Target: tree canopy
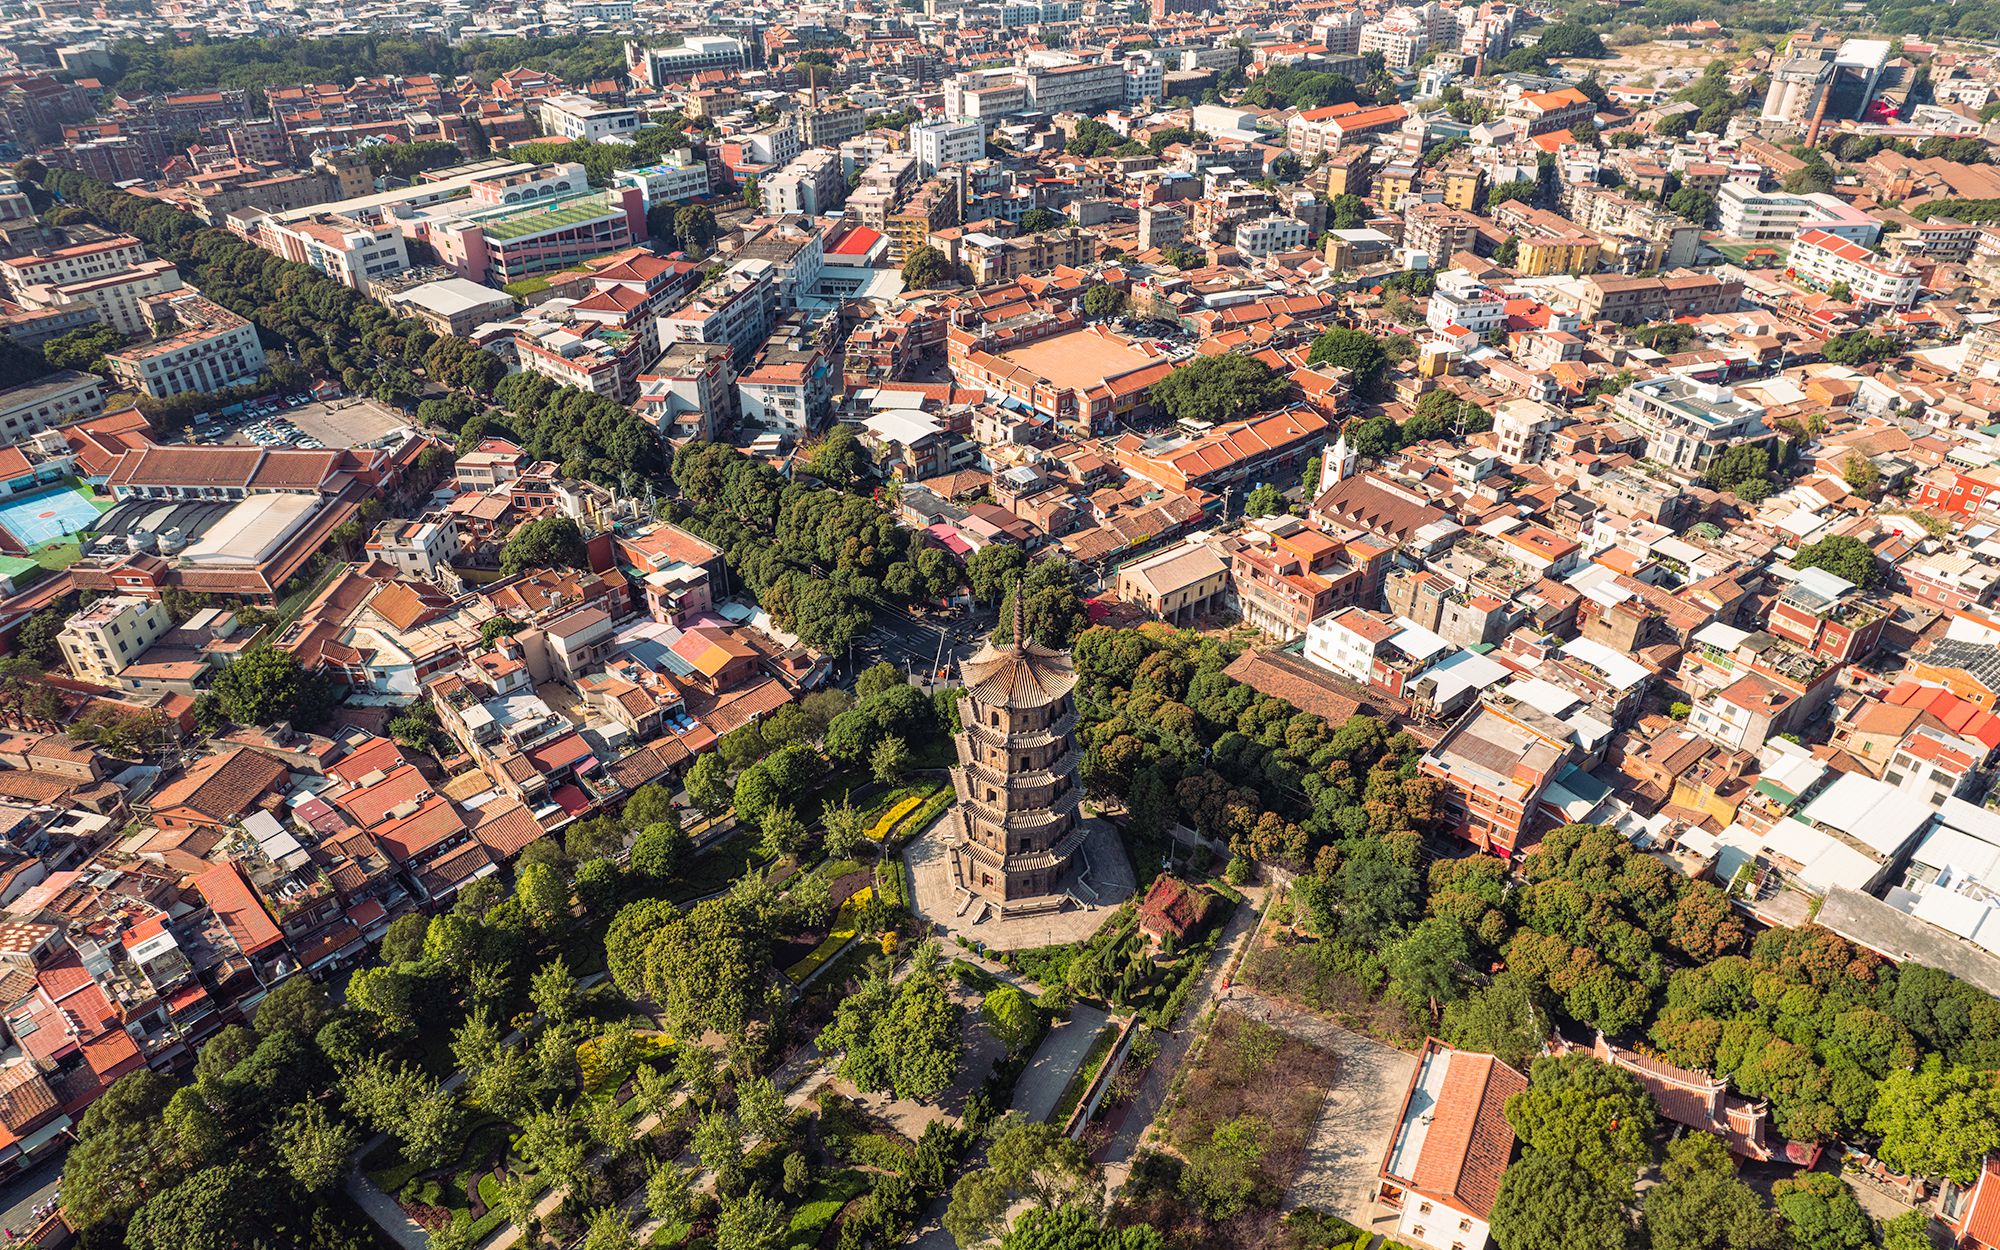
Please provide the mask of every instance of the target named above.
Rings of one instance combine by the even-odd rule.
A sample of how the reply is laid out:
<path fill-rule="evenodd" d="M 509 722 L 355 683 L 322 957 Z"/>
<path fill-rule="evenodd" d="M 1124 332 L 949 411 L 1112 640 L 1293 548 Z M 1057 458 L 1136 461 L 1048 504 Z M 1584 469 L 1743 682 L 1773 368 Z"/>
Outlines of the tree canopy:
<path fill-rule="evenodd" d="M 1290 382 L 1261 361 L 1248 355 L 1225 354 L 1199 357 L 1175 369 L 1151 387 L 1148 395 L 1175 421 L 1199 421 L 1215 423 L 1241 418 L 1271 405 L 1289 391 Z"/>

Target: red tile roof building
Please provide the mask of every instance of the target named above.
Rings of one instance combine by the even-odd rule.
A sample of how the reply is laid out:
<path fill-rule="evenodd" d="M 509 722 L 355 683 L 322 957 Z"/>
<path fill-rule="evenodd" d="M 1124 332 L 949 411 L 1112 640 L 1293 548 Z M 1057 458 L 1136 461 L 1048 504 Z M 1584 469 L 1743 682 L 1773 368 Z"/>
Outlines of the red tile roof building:
<path fill-rule="evenodd" d="M 1399 1113 L 1397 1129 L 1381 1166 L 1377 1201 L 1399 1214 L 1395 1239 L 1444 1250 L 1484 1250 L 1489 1241 L 1488 1220 L 1517 1139 L 1503 1114 L 1507 1098 L 1526 1089 L 1527 1077 L 1491 1055 L 1455 1050 L 1432 1038 L 1426 1044 Z"/>

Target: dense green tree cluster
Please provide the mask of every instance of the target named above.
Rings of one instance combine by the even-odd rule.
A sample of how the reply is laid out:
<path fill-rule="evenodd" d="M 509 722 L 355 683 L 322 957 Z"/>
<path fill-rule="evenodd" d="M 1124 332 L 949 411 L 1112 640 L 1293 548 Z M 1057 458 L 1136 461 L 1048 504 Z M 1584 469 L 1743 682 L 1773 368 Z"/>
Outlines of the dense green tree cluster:
<path fill-rule="evenodd" d="M 1705 480 L 1718 489 L 1728 490 L 1751 502 L 1765 497 L 1775 489 L 1769 449 L 1761 445 L 1742 444 L 1725 449 L 1713 458 L 1704 473 Z"/>
<path fill-rule="evenodd" d="M 1359 715 L 1338 728 L 1223 675 L 1231 655 L 1211 638 L 1149 626 L 1138 630 L 1087 629 L 1075 641 L 1083 780 L 1095 791 L 1126 795 L 1135 825 L 1153 833 L 1181 821 L 1247 855 L 1304 867 L 1318 847 L 1421 828 L 1431 818 L 1436 784 L 1415 774 L 1417 743 Z"/>
<path fill-rule="evenodd" d="M 324 82 L 348 82 L 361 75 L 435 73 L 486 77 L 516 67 L 550 70 L 574 84 L 624 75 L 622 37 L 615 35 L 470 39 L 456 45 L 443 39 L 366 35 L 323 38 L 271 37 L 149 43 L 135 40 L 115 44 L 111 70 L 98 74 L 104 85 L 135 93 L 189 91 Z"/>
<path fill-rule="evenodd" d="M 503 546 L 500 555 L 502 572 L 511 576 L 536 568 L 588 569 L 588 555 L 582 533 L 573 518 L 558 515 L 539 518 L 525 524 L 511 535 Z"/>
<path fill-rule="evenodd" d="M 771 467 L 723 444 L 690 443 L 680 448 L 673 462 L 673 480 L 680 495 L 668 515 L 720 548 L 732 569 L 782 627 L 823 650 L 840 650 L 868 628 L 876 602 L 938 598 L 960 584 L 957 566 L 947 553 L 901 525 L 868 496 L 787 481 Z"/>
<path fill-rule="evenodd" d="M 1342 327 L 1334 327 L 1324 331 L 1315 339 L 1308 353 L 1308 364 L 1313 365 L 1330 364 L 1349 371 L 1356 394 L 1364 398 L 1372 397 L 1379 393 L 1390 360 L 1379 337 L 1361 331 Z"/>
<path fill-rule="evenodd" d="M 1111 154 L 1126 146 L 1128 139 L 1097 118 L 1085 118 L 1078 122 L 1065 147 L 1065 152 L 1071 155 L 1093 157 Z"/>
<path fill-rule="evenodd" d="M 385 174 L 398 179 L 411 179 L 418 173 L 459 163 L 467 158 L 456 143 L 438 140 L 427 140 L 411 143 L 395 143 L 379 144 L 366 149 L 369 168 L 378 175 Z"/>
<path fill-rule="evenodd" d="M 1862 330 L 1829 338 L 1822 349 L 1822 355 L 1831 362 L 1850 366 L 1873 363 L 1891 359 L 1903 354 L 1907 346 L 1904 340 L 1894 335 L 1871 335 Z"/>
<path fill-rule="evenodd" d="M 948 992 L 943 960 L 935 942 L 925 942 L 913 952 L 911 969 L 901 981 L 892 982 L 885 967 L 876 965 L 854 991 L 841 999 L 833 1021 L 819 1035 L 816 1043 L 823 1053 L 839 1056 L 839 1072 L 863 1091 L 890 1091 L 900 1099 L 927 1100 L 949 1088 L 958 1065 L 961 1048 L 959 1013 Z"/>
<path fill-rule="evenodd" d="M 1361 90 L 1352 79 L 1342 74 L 1313 71 L 1285 65 L 1273 65 L 1260 74 L 1243 95 L 1239 103 L 1248 108 L 1284 108 L 1307 110 L 1363 100 Z"/>
<path fill-rule="evenodd" d="M 1199 356 L 1177 368 L 1149 388 L 1148 397 L 1174 421 L 1200 421 L 1212 423 L 1238 419 L 1273 405 L 1290 390 L 1290 381 L 1253 356 L 1235 354 Z"/>
<path fill-rule="evenodd" d="M 1791 563 L 1797 569 L 1819 568 L 1842 578 L 1863 590 L 1875 590 L 1887 580 L 1883 566 L 1869 546 L 1861 540 L 1847 535 L 1831 535 L 1799 549 Z"/>
<path fill-rule="evenodd" d="M 50 369 L 63 370 L 102 371 L 104 354 L 128 345 L 128 338 L 112 326 L 99 323 L 77 329 L 51 339 L 42 346 L 42 355 Z"/>

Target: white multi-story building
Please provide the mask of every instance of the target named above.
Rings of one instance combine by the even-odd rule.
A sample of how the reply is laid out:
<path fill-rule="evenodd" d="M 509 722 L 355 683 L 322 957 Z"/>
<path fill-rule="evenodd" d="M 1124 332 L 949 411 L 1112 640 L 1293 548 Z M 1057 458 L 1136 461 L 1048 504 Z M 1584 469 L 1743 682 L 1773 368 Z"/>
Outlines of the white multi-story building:
<path fill-rule="evenodd" d="M 985 155 L 986 125 L 978 120 L 958 121 L 940 120 L 913 124 L 908 131 L 908 149 L 916 155 L 919 176 L 929 177 L 948 165 L 962 164 L 981 159 Z"/>
<path fill-rule="evenodd" d="M 1418 9 L 1398 8 L 1391 10 L 1378 21 L 1364 24 L 1359 34 L 1359 50 L 1361 54 L 1378 53 L 1382 55 L 1385 66 L 1391 69 L 1410 69 L 1430 49 L 1432 40 L 1428 24 Z"/>
<path fill-rule="evenodd" d="M 729 346 L 688 341 L 672 343 L 639 379 L 639 396 L 633 408 L 660 432 L 661 437 L 675 443 L 697 439 L 708 440 L 735 421 L 736 408 L 735 371 Z"/>
<path fill-rule="evenodd" d="M 768 335 L 777 309 L 776 265 L 758 258 L 738 261 L 679 308 L 659 318 L 659 340 L 663 345 L 685 341 L 728 344 L 737 360 L 747 360 Z"/>
<path fill-rule="evenodd" d="M 1918 272 L 1904 261 L 1885 259 L 1874 251 L 1825 232 L 1816 230 L 1803 233 L 1793 244 L 1787 264 L 1799 276 L 1824 287 L 1845 284 L 1855 299 L 1894 308 L 1906 308 L 1913 304 L 1921 286 Z"/>
<path fill-rule="evenodd" d="M 1126 72 L 1122 62 L 1105 62 L 1031 67 L 1024 71 L 1027 104 L 1034 111 L 1051 115 L 1065 112 L 1094 113 L 1123 104 L 1126 97 Z"/>
<path fill-rule="evenodd" d="M 160 400 L 187 392 L 213 392 L 253 380 L 262 372 L 266 358 L 253 324 L 194 292 L 158 297 L 146 305 L 146 320 L 155 338 L 105 355 L 106 364 L 115 382 Z"/>
<path fill-rule="evenodd" d="M 627 107 L 606 105 L 581 94 L 560 94 L 538 98 L 533 103 L 536 118 L 545 133 L 573 141 L 594 142 L 614 138 L 629 137 L 641 127 L 638 110 Z"/>
<path fill-rule="evenodd" d="M 743 44 L 736 39 L 720 36 L 686 37 L 678 48 L 645 48 L 629 41 L 625 46 L 626 61 L 631 72 L 655 89 L 709 69 L 741 69 L 748 64 Z"/>
<path fill-rule="evenodd" d="M 768 217 L 801 214 L 815 216 L 833 211 L 845 200 L 846 184 L 839 155 L 831 149 L 815 148 L 804 153 L 777 172 L 761 179 L 758 186 L 762 210 Z"/>
<path fill-rule="evenodd" d="M 364 546 L 369 559 L 382 561 L 409 575 L 429 579 L 441 568 L 449 566 L 458 549 L 455 522 L 449 513 L 438 511 L 417 520 L 394 518 L 381 521 Z"/>
<path fill-rule="evenodd" d="M 302 220 L 282 221 L 278 218 L 255 210 L 242 214 L 233 214 L 231 220 L 247 228 L 251 242 L 282 257 L 313 267 L 352 289 L 366 291 L 369 281 L 393 276 L 410 269 L 407 247 L 400 225 L 393 221 L 372 224 L 350 217 L 324 213 Z"/>
<path fill-rule="evenodd" d="M 1539 463 L 1548 455 L 1548 439 L 1568 422 L 1562 411 L 1533 399 L 1509 399 L 1498 404 L 1493 413 L 1493 430 L 1497 439 L 1497 451 L 1501 460 L 1510 465 L 1524 466 Z"/>
<path fill-rule="evenodd" d="M 1019 71 L 1012 69 L 988 69 L 962 72 L 945 81 L 944 92 L 946 116 L 955 120 L 991 120 L 1026 111 L 1029 107 L 1028 87 Z"/>
<path fill-rule="evenodd" d="M 1359 55 L 1360 41 L 1364 20 L 1360 8 L 1348 8 L 1316 18 L 1313 27 L 1314 38 L 1326 47 L 1330 56 L 1341 57 Z"/>
<path fill-rule="evenodd" d="M 1305 223 L 1293 217 L 1275 214 L 1242 222 L 1235 226 L 1234 244 L 1238 251 L 1248 256 L 1259 256 L 1305 248 L 1310 233 Z"/>
<path fill-rule="evenodd" d="M 1427 304 L 1426 322 L 1430 328 L 1441 331 L 1454 324 L 1481 336 L 1506 324 L 1505 299 L 1462 271 L 1453 270 L 1440 277 L 1437 288 Z"/>
<path fill-rule="evenodd" d="M 107 276 L 132 268 L 147 259 L 144 247 L 136 238 L 122 235 L 59 249 L 47 250 L 0 261 L 0 277 L 11 294 L 31 285 L 60 285 Z"/>
<path fill-rule="evenodd" d="M 724 141 L 725 145 L 735 145 L 743 161 L 749 164 L 767 166 L 783 166 L 798 156 L 802 149 L 797 127 L 779 122 L 760 130 L 729 134 Z"/>
<path fill-rule="evenodd" d="M 1125 63 L 1126 79 L 1126 93 L 1125 102 L 1128 107 L 1138 107 L 1148 100 L 1158 102 L 1164 98 L 1164 67 L 1158 62 L 1148 57 L 1128 57 Z"/>
<path fill-rule="evenodd" d="M 1873 245 L 1882 233 L 1882 223 L 1828 193 L 1795 194 L 1781 191 L 1760 191 L 1754 184 L 1730 180 L 1721 187 L 1717 196 L 1721 232 L 1730 238 L 1749 240 L 1791 240 L 1810 230 L 1818 230 L 1867 247 Z"/>
<path fill-rule="evenodd" d="M 75 677 L 83 681 L 106 686 L 117 686 L 116 674 L 134 661 L 173 626 L 163 602 L 135 595 L 113 595 L 98 599 L 72 616 L 57 635 L 57 643 Z"/>
<path fill-rule="evenodd" d="M 37 284 L 21 287 L 16 298 L 23 307 L 31 310 L 92 309 L 97 319 L 129 336 L 144 333 L 143 307 L 146 300 L 184 286 L 175 266 L 166 260 L 146 260 L 117 273 L 61 284 Z"/>
<path fill-rule="evenodd" d="M 101 412 L 106 393 L 102 379 L 93 374 L 64 370 L 0 392 L 0 441 L 11 444 L 38 432 Z"/>
<path fill-rule="evenodd" d="M 650 166 L 621 170 L 614 175 L 614 184 L 638 187 L 647 211 L 660 204 L 677 203 L 706 196 L 711 189 L 707 161 L 694 159 L 691 149 L 680 149 L 670 158 Z"/>
<path fill-rule="evenodd" d="M 1619 418 L 1628 421 L 1646 437 L 1646 457 L 1684 475 L 1702 474 L 1716 455 L 1733 445 L 1773 441 L 1778 433 L 1765 423 L 1765 406 L 1743 398 L 1727 387 L 1668 375 L 1637 381 L 1618 396 L 1613 407 Z"/>

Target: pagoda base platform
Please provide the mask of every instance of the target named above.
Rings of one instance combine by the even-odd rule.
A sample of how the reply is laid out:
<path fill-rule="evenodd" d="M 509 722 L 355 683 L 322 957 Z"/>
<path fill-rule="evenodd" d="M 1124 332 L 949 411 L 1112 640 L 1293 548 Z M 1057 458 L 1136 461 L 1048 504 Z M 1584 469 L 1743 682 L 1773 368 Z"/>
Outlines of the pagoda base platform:
<path fill-rule="evenodd" d="M 939 820 L 903 852 L 914 882 L 913 909 L 934 933 L 947 937 L 963 937 L 991 949 L 1009 950 L 1086 940 L 1135 892 L 1134 875 L 1117 830 L 1101 819 L 1085 817 L 1086 837 L 1071 862 L 1059 892 L 1001 902 L 977 894 L 957 879 L 950 851 L 956 840 L 955 820 Z"/>

